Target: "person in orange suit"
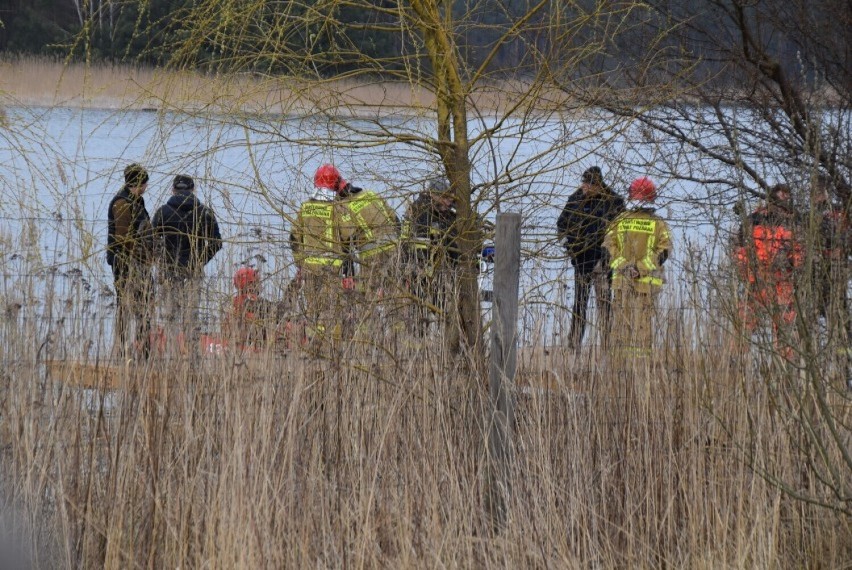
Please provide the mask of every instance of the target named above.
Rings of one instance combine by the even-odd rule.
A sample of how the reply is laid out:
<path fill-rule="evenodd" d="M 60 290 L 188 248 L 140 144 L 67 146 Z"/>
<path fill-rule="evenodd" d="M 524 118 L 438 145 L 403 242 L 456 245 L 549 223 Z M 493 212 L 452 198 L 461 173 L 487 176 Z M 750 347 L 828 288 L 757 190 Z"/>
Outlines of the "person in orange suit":
<path fill-rule="evenodd" d="M 735 257 L 739 273 L 746 286 L 745 296 L 740 305 L 740 314 L 746 331 L 751 334 L 759 323 L 768 319 L 771 324 L 775 346 L 782 346 L 785 356 L 790 357 L 792 352 L 788 338 L 796 318 L 795 299 L 795 278 L 804 261 L 804 252 L 797 235 L 800 225 L 797 214 L 792 206 L 790 188 L 784 184 L 777 184 L 768 191 L 766 204 L 753 211 L 742 224 L 736 238 Z"/>
<path fill-rule="evenodd" d="M 242 346 L 262 344 L 265 340 L 265 334 L 266 322 L 269 310 L 269 303 L 260 296 L 261 288 L 260 275 L 256 269 L 249 267 L 241 267 L 234 275 L 233 282 L 237 292 L 233 299 L 231 310 L 225 321 L 225 331 L 228 340 Z"/>

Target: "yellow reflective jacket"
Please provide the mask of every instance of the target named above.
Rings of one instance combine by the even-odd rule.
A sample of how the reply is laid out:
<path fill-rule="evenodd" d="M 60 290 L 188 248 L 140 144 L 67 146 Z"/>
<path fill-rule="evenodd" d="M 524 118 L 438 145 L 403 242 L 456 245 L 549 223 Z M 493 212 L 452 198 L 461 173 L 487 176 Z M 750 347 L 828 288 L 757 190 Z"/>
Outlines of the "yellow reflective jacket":
<path fill-rule="evenodd" d="M 300 269 L 315 270 L 328 267 L 337 268 L 342 267 L 345 256 L 343 241 L 340 234 L 340 227 L 338 210 L 334 202 L 314 199 L 310 199 L 302 204 L 298 213 L 297 220 L 292 229 L 290 238 L 296 264 Z"/>
<path fill-rule="evenodd" d="M 394 249 L 398 242 L 399 225 L 397 216 L 384 200 L 374 192 L 355 188 L 352 193 L 338 199 L 335 203 L 340 218 L 340 235 L 342 242 L 356 251 L 361 259 L 366 259 L 376 254 Z"/>
<path fill-rule="evenodd" d="M 604 246 L 610 254 L 610 267 L 613 272 L 613 289 L 625 288 L 629 281 L 637 292 L 648 293 L 658 291 L 664 282 L 662 264 L 670 254 L 672 248 L 670 230 L 665 221 L 654 213 L 653 208 L 639 208 L 622 213 L 609 224 L 604 241 Z M 635 268 L 637 272 L 632 272 L 631 268 Z M 633 278 L 630 273 L 638 276 Z"/>

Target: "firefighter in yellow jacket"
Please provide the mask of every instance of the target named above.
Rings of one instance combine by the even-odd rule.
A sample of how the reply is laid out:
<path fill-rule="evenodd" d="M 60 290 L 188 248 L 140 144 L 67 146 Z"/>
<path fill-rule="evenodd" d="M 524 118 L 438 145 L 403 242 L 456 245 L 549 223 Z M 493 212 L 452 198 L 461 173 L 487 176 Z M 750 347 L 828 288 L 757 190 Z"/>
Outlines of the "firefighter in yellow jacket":
<path fill-rule="evenodd" d="M 374 192 L 357 187 L 343 179 L 337 168 L 330 164 L 325 164 L 318 169 L 315 175 L 315 183 L 317 187 L 333 191 L 336 195 L 335 203 L 339 226 L 340 238 L 348 253 L 357 261 L 360 271 L 358 278 L 362 289 L 372 294 L 382 295 L 390 293 L 389 289 L 396 284 L 394 273 L 398 251 L 399 221 L 395 213 L 383 198 Z"/>
<path fill-rule="evenodd" d="M 656 187 L 649 178 L 643 177 L 632 181 L 629 190 L 629 199 L 637 203 L 636 207 L 621 214 L 610 223 L 603 243 L 609 254 L 610 266 L 613 273 L 612 287 L 614 294 L 611 346 L 616 362 L 623 366 L 639 362 L 648 362 L 652 352 L 656 299 L 664 283 L 663 265 L 670 255 L 672 247 L 669 227 L 663 219 L 657 215 L 651 204 L 656 200 Z"/>
<path fill-rule="evenodd" d="M 319 333 L 325 331 L 327 326 L 333 326 L 336 318 L 340 313 L 340 301 L 342 293 L 343 268 L 348 255 L 341 234 L 340 211 L 332 196 L 324 196 L 317 194 L 300 205 L 296 221 L 291 229 L 290 242 L 298 272 L 297 278 L 305 300 L 306 317 L 309 329 Z M 325 188 L 320 183 L 319 170 L 315 182 L 319 188 Z"/>

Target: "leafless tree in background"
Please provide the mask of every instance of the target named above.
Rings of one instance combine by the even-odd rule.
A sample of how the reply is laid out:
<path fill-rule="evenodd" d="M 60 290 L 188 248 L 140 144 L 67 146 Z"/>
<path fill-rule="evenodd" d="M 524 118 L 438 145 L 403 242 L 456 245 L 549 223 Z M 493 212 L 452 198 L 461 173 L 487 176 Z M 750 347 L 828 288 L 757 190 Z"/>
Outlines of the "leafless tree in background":
<path fill-rule="evenodd" d="M 329 153 L 350 145 L 406 145 L 422 154 L 423 164 L 436 166 L 450 181 L 457 197 L 462 252 L 458 338 L 451 342 L 458 349 L 480 346 L 480 322 L 476 267 L 481 241 L 476 215 L 478 202 L 500 203 L 502 197 L 521 192 L 535 178 L 562 166 L 556 157 L 574 142 L 569 136 L 546 151 L 548 155 L 526 160 L 494 156 L 494 169 L 473 187 L 472 152 L 487 152 L 511 136 L 522 140 L 532 125 L 581 113 L 588 105 L 551 88 L 553 74 L 577 72 L 581 62 L 597 56 L 603 46 L 585 44 L 583 26 L 598 19 L 627 19 L 635 5 L 622 3 L 585 10 L 577 3 L 560 3 L 555 15 L 550 1 L 507 3 L 479 0 L 462 4 L 435 0 L 379 2 L 357 0 L 316 3 L 252 1 L 237 5 L 200 1 L 180 18 L 185 32 L 171 48 L 173 68 L 204 67 L 234 76 L 246 72 L 263 79 L 260 88 L 284 93 L 283 98 L 244 122 L 248 129 L 277 129 L 262 112 L 280 109 L 323 117 L 335 134 L 319 142 L 315 136 L 281 136 L 284 143 L 327 149 Z M 401 104 L 390 97 L 378 102 L 359 101 L 351 79 L 366 84 L 396 85 L 414 94 L 405 111 L 437 122 L 434 134 L 426 122 L 417 129 L 388 120 L 388 110 Z M 393 57 L 376 57 L 369 52 L 373 41 L 391 41 L 398 47 Z M 464 43 L 470 31 L 489 32 L 492 42 L 483 47 Z M 338 18 L 342 9 L 359 15 L 355 22 Z M 484 14 L 498 14 L 500 24 L 491 24 Z M 470 131 L 474 119 L 484 126 L 474 135 Z M 417 187 L 417 175 L 409 175 L 408 187 Z M 616 25 L 608 37 L 622 32 Z M 229 119 L 240 123 L 239 113 Z M 478 49 L 475 61 L 469 54 Z M 516 57 L 503 57 L 510 50 Z"/>
<path fill-rule="evenodd" d="M 758 470 L 796 496 L 835 508 L 846 508 L 851 492 L 847 478 L 852 466 L 846 411 L 829 404 L 843 386 L 849 363 L 849 310 L 846 301 L 833 302 L 830 310 L 820 298 L 819 263 L 826 247 L 822 214 L 813 207 L 816 194 L 825 189 L 848 221 L 852 204 L 852 90 L 852 3 L 840 0 L 822 2 L 713 0 L 700 4 L 651 0 L 637 16 L 639 28 L 612 41 L 624 59 L 594 61 L 598 74 L 584 86 L 584 98 L 632 121 L 637 145 L 657 145 L 666 159 L 641 165 L 657 177 L 701 183 L 705 194 L 691 197 L 708 212 L 714 204 L 717 219 L 735 229 L 748 213 L 746 203 L 763 198 L 774 183 L 787 183 L 793 188 L 798 211 L 803 212 L 799 236 L 808 251 L 796 288 L 797 327 L 784 342 L 796 345 L 802 366 L 786 375 L 786 396 L 778 396 L 778 411 L 791 420 L 800 459 L 817 482 L 804 486 L 768 467 Z M 723 304 L 707 302 L 708 309 L 737 323 L 736 283 L 728 282 L 724 258 L 715 272 L 707 272 L 711 290 L 718 292 Z M 834 262 L 832 291 L 845 300 L 848 281 L 848 240 L 842 258 Z M 657 87 L 666 84 L 679 86 L 678 97 Z M 822 312 L 825 325 L 817 325 Z"/>

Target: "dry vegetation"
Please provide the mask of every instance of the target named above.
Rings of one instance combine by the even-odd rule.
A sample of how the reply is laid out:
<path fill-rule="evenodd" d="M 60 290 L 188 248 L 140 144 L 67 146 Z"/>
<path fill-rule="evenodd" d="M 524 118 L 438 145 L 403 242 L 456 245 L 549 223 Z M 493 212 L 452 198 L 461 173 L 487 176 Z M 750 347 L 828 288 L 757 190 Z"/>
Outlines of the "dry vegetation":
<path fill-rule="evenodd" d="M 508 523 L 495 533 L 485 508 L 487 392 L 482 371 L 470 360 L 453 362 L 435 335 L 424 340 L 364 327 L 353 342 L 323 345 L 320 356 L 300 350 L 265 349 L 253 354 L 226 353 L 193 371 L 180 358 L 121 363 L 89 355 L 89 377 L 120 389 L 83 389 L 80 365 L 56 363 L 74 361 L 98 330 L 68 336 L 57 323 L 86 319 L 79 304 L 67 303 L 49 319 L 26 318 L 39 277 L 7 282 L 6 297 L 23 301 L 8 308 L 2 322 L 0 408 L 5 523 L 26 537 L 24 548 L 36 567 L 147 568 L 451 567 L 696 568 L 843 567 L 852 557 L 848 475 L 817 406 L 823 400 L 849 440 L 850 404 L 839 377 L 790 364 L 758 342 L 747 355 L 733 353 L 725 322 L 713 322 L 705 310 L 697 323 L 679 311 L 663 319 L 660 356 L 653 369 L 614 374 L 599 357 L 575 359 L 560 347 L 521 353 L 520 383 L 534 387 L 519 393 Z M 814 433 L 826 446 L 814 456 Z M 825 466 L 840 470 L 839 483 Z M 539 390 L 544 377 L 552 390 Z"/>
<path fill-rule="evenodd" d="M 345 114 L 362 115 L 386 115 L 403 109 L 407 113 L 433 113 L 436 105 L 434 94 L 427 89 L 400 82 L 360 79 L 310 80 L 287 78 L 266 78 L 246 74 L 215 75 L 119 65 L 97 64 L 69 64 L 47 59 L 25 57 L 0 59 L 0 103 L 9 105 L 54 106 L 123 110 L 142 109 L 236 113 L 303 114 L 334 108 Z M 517 84 L 508 89 L 504 83 L 478 90 L 470 100 L 475 109 L 486 112 L 499 111 L 512 105 L 517 94 L 524 93 L 524 85 Z M 565 93 L 554 91 L 540 94 L 540 110 L 563 108 L 566 100 Z"/>
<path fill-rule="evenodd" d="M 479 358 L 453 358 L 437 334 L 419 340 L 382 325 L 365 326 L 352 341 L 328 343 L 317 352 L 271 346 L 253 354 L 227 352 L 192 370 L 186 360 L 156 357 L 146 362 L 116 362 L 87 348 L 106 345 L 108 309 L 85 307 L 83 297 L 53 291 L 50 266 L 4 272 L 0 354 L 0 529 L 20 541 L 21 554 L 39 568 L 336 568 L 340 567 L 681 568 L 843 568 L 852 558 L 852 462 L 849 457 L 852 411 L 841 373 L 830 356 L 838 346 L 819 346 L 801 329 L 793 360 L 785 359 L 770 340 L 755 337 L 747 349 L 732 340 L 734 303 L 688 302 L 661 319 L 659 355 L 652 368 L 616 373 L 597 350 L 578 358 L 559 346 L 532 346 L 522 350 L 507 523 L 495 530 L 486 508 L 489 410 L 485 369 Z M 333 100 L 323 102 L 313 90 L 304 98 L 283 95 L 254 79 L 167 75 L 155 71 L 3 62 L 0 88 L 5 100 L 27 104 L 223 111 L 306 112 L 305 101 L 342 108 L 411 106 L 431 110 L 432 98 L 407 86 L 335 85 Z M 3 264 L 12 250 L 30 259 L 26 248 L 4 239 Z"/>
<path fill-rule="evenodd" d="M 293 96 L 301 90 L 321 89 L 321 86 L 295 85 L 293 81 L 267 81 L 251 76 L 217 76 L 188 72 L 167 71 L 118 65 L 97 64 L 93 65 L 71 64 L 33 58 L 0 61 L 0 94 L 17 104 L 118 109 L 153 108 L 167 110 L 172 107 L 187 110 L 203 108 L 210 111 L 251 111 L 259 108 L 269 113 L 304 112 L 307 101 Z M 335 81 L 335 90 L 347 93 L 348 104 L 354 106 L 431 106 L 431 98 L 424 92 L 415 92 L 405 85 L 366 86 L 354 83 L 343 88 Z M 210 100 L 210 93 L 216 93 L 215 102 Z"/>

